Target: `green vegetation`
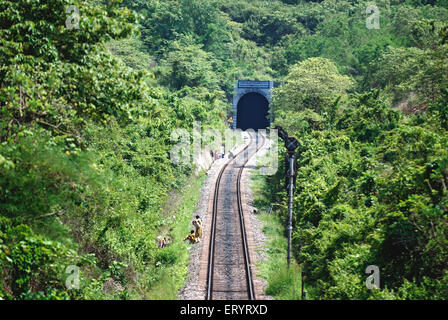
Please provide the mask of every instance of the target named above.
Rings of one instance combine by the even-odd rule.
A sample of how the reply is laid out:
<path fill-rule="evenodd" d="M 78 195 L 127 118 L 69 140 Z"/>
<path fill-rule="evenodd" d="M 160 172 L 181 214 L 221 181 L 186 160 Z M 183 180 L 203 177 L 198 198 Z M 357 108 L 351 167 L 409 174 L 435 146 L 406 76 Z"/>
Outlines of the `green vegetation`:
<path fill-rule="evenodd" d="M 375 4 L 380 8 L 380 29 L 367 29 L 365 23 L 367 2 L 325 1 L 321 2 L 289 1 L 287 5 L 274 1 L 268 3 L 259 1 L 226 3 L 222 8 L 246 30 L 244 36 L 271 52 L 271 66 L 276 78 L 284 83 L 274 94 L 275 125 L 280 125 L 299 139 L 299 167 L 294 205 L 293 255 L 306 274 L 310 299 L 448 299 L 447 181 L 447 88 L 447 4 L 443 2 L 426 5 L 414 2 L 383 2 Z M 281 208 L 274 212 L 283 226 L 286 216 L 284 182 L 284 168 L 282 161 L 276 176 L 267 178 L 262 198 L 268 203 L 274 203 Z M 263 272 L 270 284 L 269 289 L 278 298 L 288 297 L 288 276 L 283 272 L 274 272 L 276 258 L 270 260 Z M 365 285 L 367 265 L 377 265 L 380 269 L 381 290 L 368 290 Z M 280 231 L 266 230 L 274 243 Z M 275 21 L 276 30 L 283 30 L 279 38 L 269 25 Z M 272 242 L 268 248 L 272 256 Z M 277 243 L 276 248 L 285 247 Z"/>
<path fill-rule="evenodd" d="M 422 23 L 420 27 L 427 38 L 421 38 L 422 48 L 389 48 L 373 62 L 374 80 L 378 88 L 356 93 L 339 90 L 339 95 L 331 97 L 325 93 L 318 95 L 329 99 L 310 99 L 309 88 L 291 80 L 276 92 L 277 123 L 299 138 L 297 188 L 295 198 L 293 245 L 296 259 L 302 265 L 311 285 L 311 297 L 317 299 L 446 299 L 448 295 L 448 232 L 447 208 L 448 200 L 448 167 L 446 114 L 448 102 L 446 72 L 438 71 L 448 63 L 445 28 L 435 28 L 433 23 Z M 380 268 L 381 289 L 368 290 L 365 285 L 367 265 L 376 265 Z M 277 176 L 269 179 L 272 201 L 279 201 L 283 195 L 281 181 L 282 168 Z M 334 69 L 325 77 L 315 76 L 316 88 L 338 89 L 330 79 L 340 77 Z M 292 68 L 287 79 L 297 79 L 303 69 L 314 70 L 306 65 L 314 61 L 324 68 L 329 62 L 309 59 Z M 409 98 L 392 108 L 403 97 Z"/>
<path fill-rule="evenodd" d="M 266 194 L 267 186 L 263 176 L 253 175 L 252 178 L 251 188 L 256 195 L 254 202 L 259 209 L 262 209 L 262 213 L 258 215 L 258 219 L 263 223 L 263 232 L 268 240 L 267 247 L 264 249 L 265 261 L 259 262 L 257 266 L 260 270 L 259 275 L 267 280 L 268 286 L 265 293 L 279 300 L 297 300 L 301 299 L 301 270 L 296 262 L 293 260 L 290 267 L 287 266 L 287 240 L 285 236 L 285 219 L 280 215 L 277 207 L 272 212 L 268 213 L 269 203 L 266 201 L 270 195 Z"/>
<path fill-rule="evenodd" d="M 173 245 L 169 245 L 166 249 L 158 251 L 156 265 L 161 269 L 160 274 L 160 280 L 151 289 L 145 297 L 147 299 L 154 300 L 161 299 L 165 300 L 176 299 L 179 290 L 184 284 L 188 271 L 189 257 L 187 253 L 191 245 L 180 241 L 188 234 L 191 229 L 191 221 L 192 215 L 196 210 L 202 184 L 205 180 L 205 174 L 198 177 L 194 177 L 182 190 L 182 197 L 178 195 L 180 201 L 173 201 L 165 210 L 166 214 L 175 213 L 175 219 L 172 223 L 172 227 L 165 225 L 166 232 L 170 234 L 173 239 L 177 240 Z"/>
<path fill-rule="evenodd" d="M 299 171 L 295 199 L 293 253 L 298 265 L 306 272 L 310 299 L 448 299 L 447 184 L 448 70 L 448 4 L 446 0 L 425 1 L 409 0 L 375 2 L 380 12 L 380 29 L 366 28 L 368 1 L 244 0 L 50 0 L 46 1 L 4 0 L 0 2 L 0 297 L 11 299 L 109 299 L 174 298 L 184 278 L 188 247 L 180 242 L 202 178 L 193 178 L 194 165 L 174 165 L 169 158 L 172 131 L 177 128 L 192 130 L 194 121 L 200 121 L 203 129 L 223 130 L 232 112 L 229 107 L 235 80 L 274 80 L 284 84 L 274 93 L 275 123 L 299 138 Z M 278 298 L 297 298 L 289 286 L 295 277 L 274 263 L 264 269 L 272 294 Z M 281 166 L 278 174 L 265 180 L 265 202 L 281 204 L 285 198 Z M 378 264 L 381 272 L 381 289 L 368 291 L 365 286 L 365 267 Z M 273 238 L 270 248 L 274 251 L 286 211 L 278 209 L 268 221 L 279 227 L 267 231 Z M 68 291 L 66 268 L 72 264 L 80 267 L 81 289 Z M 79 28 L 66 28 L 68 5 L 79 7 Z M 155 239 L 161 232 L 170 236 L 173 243 L 165 250 L 158 250 Z M 182 208 L 170 207 L 169 203 L 184 203 Z"/>
<path fill-rule="evenodd" d="M 200 181 L 190 177 L 194 166 L 179 166 L 171 163 L 169 153 L 173 144 L 169 136 L 176 127 L 191 129 L 194 120 L 201 121 L 203 126 L 223 129 L 224 125 L 219 116 L 223 103 L 218 101 L 221 93 L 207 92 L 194 89 L 177 92 L 155 88 L 151 83 L 154 75 L 147 71 L 140 57 L 146 55 L 135 51 L 137 58 L 125 60 L 128 66 L 119 58 L 121 51 L 116 51 L 117 58 L 107 51 L 117 49 L 116 42 L 104 43 L 138 33 L 134 23 L 138 15 L 126 9 L 120 9 L 115 1 L 103 6 L 89 1 L 69 2 L 79 7 L 81 16 L 79 30 L 65 28 L 67 0 L 52 0 L 45 4 L 29 1 L 0 1 L 0 37 L 1 41 L 0 70 L 0 212 L 0 297 L 12 299 L 98 299 L 174 298 L 185 274 L 187 251 L 182 242 L 183 228 L 188 228 L 188 215 L 192 215 Z M 80 269 L 80 289 L 67 290 L 66 281 L 71 273 L 65 273 L 72 264 Z M 173 239 L 171 245 L 162 251 L 157 248 L 156 237 L 162 230 Z M 171 201 L 176 189 L 185 196 L 176 203 L 184 204 L 165 213 L 165 204 Z M 170 289 L 155 296 L 151 291 L 161 283 L 167 284 Z M 139 39 L 125 42 L 129 47 Z"/>

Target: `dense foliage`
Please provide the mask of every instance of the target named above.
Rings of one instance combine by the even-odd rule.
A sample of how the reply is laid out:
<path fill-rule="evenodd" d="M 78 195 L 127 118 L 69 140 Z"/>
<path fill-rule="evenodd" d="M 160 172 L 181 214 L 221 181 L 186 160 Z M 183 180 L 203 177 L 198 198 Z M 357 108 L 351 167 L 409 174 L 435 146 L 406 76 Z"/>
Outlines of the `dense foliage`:
<path fill-rule="evenodd" d="M 232 111 L 228 107 L 236 80 L 274 80 L 283 84 L 275 93 L 275 122 L 300 139 L 299 166 L 295 203 L 294 257 L 305 270 L 312 299 L 421 298 L 448 299 L 447 184 L 448 70 L 448 1 L 378 0 L 380 29 L 366 28 L 368 1 L 246 0 L 50 0 L 1 0 L 0 5 L 0 297 L 15 299 L 118 298 L 173 298 L 185 275 L 186 247 L 179 240 L 194 205 L 195 192 L 199 192 L 200 179 L 189 179 L 194 167 L 173 165 L 169 159 L 171 130 L 181 127 L 191 129 L 194 121 L 201 121 L 204 128 L 223 129 Z M 265 182 L 269 201 L 279 203 L 284 199 L 283 167 Z M 378 265 L 381 272 L 381 291 L 365 289 L 366 265 Z M 80 290 L 67 290 L 65 282 L 69 265 L 80 267 L 82 283 Z M 173 246 L 157 251 L 155 237 L 163 231 L 173 237 Z M 67 27 L 78 19 L 66 11 L 69 4 L 79 8 L 79 27 Z M 278 276 L 278 284 L 294 275 L 287 272 Z M 285 211 L 278 210 L 279 219 L 285 218 Z"/>
<path fill-rule="evenodd" d="M 168 277 L 178 279 L 185 271 L 183 265 L 175 265 L 187 252 L 185 246 L 180 246 L 182 231 L 172 231 L 188 225 L 188 212 L 176 208 L 166 209 L 166 202 L 173 200 L 171 191 L 183 188 L 194 167 L 173 165 L 168 157 L 172 144 L 170 133 L 177 127 L 191 128 L 194 120 L 201 121 L 204 126 L 224 127 L 219 114 L 223 104 L 219 100 L 223 93 L 193 89 L 175 93 L 152 86 L 153 74 L 141 67 L 142 60 L 124 60 L 130 67 L 110 53 L 120 56 L 118 41 L 122 38 L 139 34 L 135 24 L 138 15 L 112 1 L 105 5 L 83 0 L 76 1 L 52 0 L 45 3 L 25 1 L 0 1 L 0 114 L 0 297 L 25 299 L 106 298 L 151 297 L 151 288 Z M 65 283 L 70 265 L 80 267 L 81 289 L 69 290 Z M 155 237 L 164 229 L 173 239 L 173 245 L 161 255 L 157 249 Z M 66 25 L 68 5 L 76 5 L 80 10 L 79 28 L 70 29 Z M 132 51 L 138 56 L 146 57 L 145 53 Z M 182 205 L 182 198 L 175 203 Z"/>
<path fill-rule="evenodd" d="M 276 91 L 276 122 L 286 128 L 289 133 L 299 138 L 297 188 L 294 200 L 295 205 L 293 242 L 295 257 L 303 266 L 313 298 L 326 299 L 448 299 L 448 133 L 446 123 L 448 99 L 448 83 L 446 73 L 438 69 L 446 67 L 448 61 L 446 35 L 443 28 L 438 30 L 438 36 L 433 38 L 432 30 L 426 30 L 431 40 L 427 47 L 389 48 L 373 62 L 372 69 L 376 70 L 372 78 L 378 88 L 359 93 L 347 94 L 348 85 L 341 91 L 344 82 L 340 79 L 332 84 L 331 80 L 340 78 L 335 69 L 323 72 L 326 76 L 315 75 L 313 79 L 320 98 L 329 97 L 325 100 L 303 99 L 309 96 L 309 87 L 297 80 L 291 80 Z M 303 68 L 311 72 L 317 68 L 306 67 L 311 64 L 320 65 L 320 70 L 327 68 L 329 61 L 312 59 L 300 63 L 291 69 L 287 79 L 304 79 Z M 365 284 L 367 276 L 365 268 L 374 264 L 380 268 L 380 290 L 368 290 Z M 276 200 L 283 195 L 280 174 L 270 179 L 270 186 L 277 189 L 270 195 Z M 337 89 L 340 93 L 330 96 L 331 91 Z"/>

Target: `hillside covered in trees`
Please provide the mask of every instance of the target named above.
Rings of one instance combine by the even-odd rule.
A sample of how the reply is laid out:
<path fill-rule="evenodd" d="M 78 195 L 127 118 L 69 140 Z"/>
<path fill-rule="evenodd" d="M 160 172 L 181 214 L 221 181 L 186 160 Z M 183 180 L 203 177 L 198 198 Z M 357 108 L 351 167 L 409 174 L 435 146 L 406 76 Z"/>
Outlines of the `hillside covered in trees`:
<path fill-rule="evenodd" d="M 313 299 L 448 299 L 448 26 L 448 2 L 415 0 L 348 1 L 262 0 L 72 0 L 0 0 L 0 297 L 7 299 L 104 299 L 174 298 L 186 275 L 187 246 L 179 239 L 188 226 L 188 209 L 202 178 L 192 178 L 195 167 L 172 164 L 168 155 L 174 142 L 169 138 L 174 128 L 192 129 L 194 121 L 200 121 L 203 127 L 223 130 L 231 113 L 230 104 L 236 80 L 273 80 L 283 84 L 274 94 L 275 125 L 280 125 L 299 139 L 299 169 L 294 205 L 293 256 L 307 274 L 307 287 Z M 276 175 L 266 179 L 265 197 L 274 204 L 285 200 L 283 167 Z M 366 265 L 377 265 L 381 271 L 381 290 L 366 290 Z M 79 267 L 82 287 L 70 290 L 65 285 L 70 264 Z M 155 238 L 163 229 L 173 238 L 173 245 L 163 251 L 157 250 Z M 377 5 L 379 16 L 378 29 L 366 27 L 368 5 Z M 66 11 L 70 4 L 79 9 L 79 20 Z M 285 209 L 274 212 L 286 220 Z"/>

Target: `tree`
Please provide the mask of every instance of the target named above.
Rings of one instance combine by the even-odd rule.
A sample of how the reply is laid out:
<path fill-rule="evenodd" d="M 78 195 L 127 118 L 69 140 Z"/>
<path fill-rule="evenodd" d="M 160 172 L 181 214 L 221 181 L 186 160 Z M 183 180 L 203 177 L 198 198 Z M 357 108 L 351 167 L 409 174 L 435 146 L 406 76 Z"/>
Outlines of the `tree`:
<path fill-rule="evenodd" d="M 193 35 L 205 41 L 214 30 L 211 24 L 216 23 L 219 12 L 218 7 L 215 1 L 203 0 L 180 0 L 178 1 L 157 1 L 150 4 L 147 17 L 142 22 L 142 35 L 143 41 L 151 53 L 158 53 L 167 47 L 164 47 L 171 42 L 177 40 L 182 36 Z"/>
<path fill-rule="evenodd" d="M 349 88 L 352 84 L 352 80 L 347 76 L 340 74 L 335 64 L 329 59 L 319 58 L 311 58 L 297 64 L 292 67 L 290 72 L 286 78 L 285 84 L 276 91 L 274 103 L 279 108 L 294 110 L 298 111 L 306 109 L 311 109 L 316 112 L 320 113 Z"/>
<path fill-rule="evenodd" d="M 186 86 L 191 87 L 203 87 L 212 89 L 216 88 L 217 81 L 211 62 L 211 54 L 201 49 L 201 46 L 193 44 L 186 45 L 185 43 L 177 42 L 177 41 L 173 43 L 172 49 L 168 54 L 165 60 L 163 60 L 161 64 L 163 66 L 159 69 L 159 73 L 162 77 L 162 82 L 177 90 L 181 89 Z"/>
<path fill-rule="evenodd" d="M 110 39 L 120 39 L 128 36 L 136 31 L 134 24 L 136 15 L 126 8 L 119 8 L 116 2 L 106 6 L 96 6 L 85 0 L 78 0 L 71 3 L 80 9 L 79 29 L 71 29 L 66 26 L 68 1 L 62 0 L 50 0 L 44 5 L 34 1 L 0 1 L 0 117 L 6 125 L 1 127 L 0 137 L 10 136 L 20 128 L 35 123 L 64 134 L 69 133 L 88 119 L 100 120 L 113 115 L 122 120 L 129 120 L 132 112 L 142 100 L 143 74 L 129 71 L 110 55 L 101 50 L 104 42 Z"/>

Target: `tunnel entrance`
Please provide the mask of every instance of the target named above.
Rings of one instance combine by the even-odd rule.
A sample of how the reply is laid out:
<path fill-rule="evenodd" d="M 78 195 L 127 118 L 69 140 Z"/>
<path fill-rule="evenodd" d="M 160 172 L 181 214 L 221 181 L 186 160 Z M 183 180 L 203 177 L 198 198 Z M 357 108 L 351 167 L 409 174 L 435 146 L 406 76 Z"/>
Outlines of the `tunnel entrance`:
<path fill-rule="evenodd" d="M 270 126 L 270 122 L 268 118 L 269 114 L 269 102 L 262 94 L 254 92 L 249 92 L 242 96 L 237 105 L 237 128 L 241 129 L 244 131 L 248 129 L 252 129 L 256 130 L 261 129 L 265 129 Z"/>

